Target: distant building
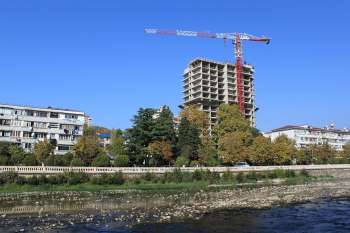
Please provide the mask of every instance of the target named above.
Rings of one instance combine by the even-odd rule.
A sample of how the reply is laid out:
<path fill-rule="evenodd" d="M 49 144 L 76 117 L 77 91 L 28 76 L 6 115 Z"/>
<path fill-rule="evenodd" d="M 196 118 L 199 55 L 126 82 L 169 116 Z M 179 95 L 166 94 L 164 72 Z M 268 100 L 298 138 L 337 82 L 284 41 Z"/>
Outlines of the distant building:
<path fill-rule="evenodd" d="M 63 154 L 69 152 L 76 143 L 78 137 L 82 136 L 85 124 L 89 124 L 91 119 L 84 112 L 75 110 L 54 108 L 50 107 L 46 108 L 42 108 L 14 105 L 0 104 L 0 140 L 17 144 L 22 147 L 26 151 L 32 151 L 35 143 L 46 139 L 55 145 L 54 154 Z"/>
<path fill-rule="evenodd" d="M 350 142 L 350 132 L 347 128 L 341 129 L 336 129 L 333 123 L 332 125 L 322 128 L 313 127 L 308 125 L 297 126 L 293 125 L 289 125 L 279 128 L 275 129 L 270 132 L 264 134 L 264 136 L 269 137 L 273 140 L 277 138 L 277 137 L 281 135 L 285 135 L 296 142 L 296 148 L 303 148 L 313 144 L 318 145 L 328 144 L 334 149 L 339 151 L 342 150 L 345 144 Z"/>
<path fill-rule="evenodd" d="M 217 109 L 219 105 L 223 103 L 230 104 L 237 104 L 238 102 L 237 73 L 235 64 L 212 61 L 200 58 L 198 58 L 191 61 L 188 66 L 184 71 L 183 78 L 183 100 L 185 106 L 191 105 L 196 106 L 201 110 L 207 113 L 209 118 L 209 126 L 211 130 L 217 121 Z M 255 104 L 254 73 L 254 67 L 245 63 L 243 66 L 243 82 L 244 104 L 245 109 L 244 116 L 250 120 L 252 126 L 255 127 L 256 122 L 255 115 L 257 108 Z"/>
<path fill-rule="evenodd" d="M 98 138 L 100 143 L 105 147 L 108 145 L 112 144 L 111 143 L 112 134 L 110 133 L 97 133 Z"/>

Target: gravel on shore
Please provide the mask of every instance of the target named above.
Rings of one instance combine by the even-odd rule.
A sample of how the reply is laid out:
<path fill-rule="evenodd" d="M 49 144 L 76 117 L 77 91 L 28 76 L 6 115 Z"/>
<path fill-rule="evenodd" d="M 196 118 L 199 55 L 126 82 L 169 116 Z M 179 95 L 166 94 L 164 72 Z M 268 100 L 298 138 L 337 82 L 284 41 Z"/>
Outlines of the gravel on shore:
<path fill-rule="evenodd" d="M 350 179 L 334 179 L 326 181 L 319 181 L 298 185 L 281 185 L 231 188 L 207 191 L 189 192 L 180 191 L 172 193 L 156 193 L 136 191 L 130 192 L 112 191 L 96 193 L 84 192 L 67 192 L 11 194 L 0 194 L 0 232 L 49 232 L 59 229 L 64 230 L 76 224 L 108 225 L 112 224 L 126 227 L 145 222 L 164 222 L 179 221 L 190 218 L 197 219 L 206 213 L 221 209 L 235 209 L 250 208 L 255 209 L 268 208 L 279 205 L 311 201 L 321 198 L 327 198 L 350 197 Z"/>

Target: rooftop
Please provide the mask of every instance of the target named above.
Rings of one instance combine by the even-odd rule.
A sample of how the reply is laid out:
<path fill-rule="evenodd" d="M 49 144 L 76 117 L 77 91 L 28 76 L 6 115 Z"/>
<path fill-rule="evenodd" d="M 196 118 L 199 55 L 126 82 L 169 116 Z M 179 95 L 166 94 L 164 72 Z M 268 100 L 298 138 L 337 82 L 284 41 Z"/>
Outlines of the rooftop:
<path fill-rule="evenodd" d="M 85 114 L 83 111 L 71 109 L 63 108 L 58 108 L 49 106 L 45 108 L 46 107 L 37 107 L 26 105 L 14 105 L 10 104 L 0 103 L 0 107 L 12 108 L 21 109 L 37 110 L 42 111 L 53 111 L 51 110 L 57 111 L 61 111 L 69 113 L 74 113 Z"/>
<path fill-rule="evenodd" d="M 288 125 L 278 128 L 272 130 L 268 133 L 275 132 L 277 132 L 291 130 L 306 130 L 314 132 L 316 131 L 319 132 L 329 132 L 341 134 L 349 134 L 350 136 L 350 131 L 348 128 L 340 129 L 336 129 L 334 125 L 332 123 L 332 125 L 321 128 L 319 127 L 314 127 L 310 125 Z"/>

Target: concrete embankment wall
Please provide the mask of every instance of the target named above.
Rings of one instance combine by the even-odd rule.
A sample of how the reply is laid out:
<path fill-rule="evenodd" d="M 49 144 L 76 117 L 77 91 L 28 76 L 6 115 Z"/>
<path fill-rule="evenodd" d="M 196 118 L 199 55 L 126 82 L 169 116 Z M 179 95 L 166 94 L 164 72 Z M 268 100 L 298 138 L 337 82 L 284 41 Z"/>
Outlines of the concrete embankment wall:
<path fill-rule="evenodd" d="M 299 171 L 305 170 L 314 176 L 328 175 L 330 176 L 342 178 L 350 178 L 350 164 L 337 164 L 335 165 L 302 165 L 280 166 L 263 166 L 241 167 L 184 167 L 180 168 L 168 167 L 65 167 L 43 166 L 0 166 L 0 173 L 12 171 L 24 176 L 45 174 L 46 175 L 52 175 L 67 172 L 82 172 L 94 175 L 109 173 L 121 172 L 128 176 L 136 176 L 143 175 L 147 173 L 159 174 L 163 174 L 167 172 L 171 172 L 175 169 L 180 169 L 185 172 L 193 172 L 196 170 L 208 170 L 219 173 L 230 172 L 234 173 L 245 172 L 261 172 L 272 171 L 277 169 Z"/>

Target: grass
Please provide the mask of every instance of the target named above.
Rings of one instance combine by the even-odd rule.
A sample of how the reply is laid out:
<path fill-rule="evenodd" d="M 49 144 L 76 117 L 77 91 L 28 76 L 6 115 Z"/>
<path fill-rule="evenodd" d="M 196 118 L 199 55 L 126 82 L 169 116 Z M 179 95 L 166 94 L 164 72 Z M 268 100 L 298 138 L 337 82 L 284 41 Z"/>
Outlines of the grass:
<path fill-rule="evenodd" d="M 41 192 L 64 191 L 86 191 L 95 192 L 109 190 L 140 190 L 157 192 L 158 191 L 186 190 L 199 190 L 208 188 L 209 183 L 204 181 L 196 181 L 198 182 L 175 183 L 167 183 L 163 184 L 157 183 L 142 183 L 138 184 L 128 183 L 121 185 L 100 185 L 88 183 L 79 184 L 75 185 L 52 185 L 48 184 L 38 185 L 32 185 L 24 184 L 26 185 L 10 184 L 4 184 L 0 186 L 0 193 L 11 193 L 34 192 Z"/>

